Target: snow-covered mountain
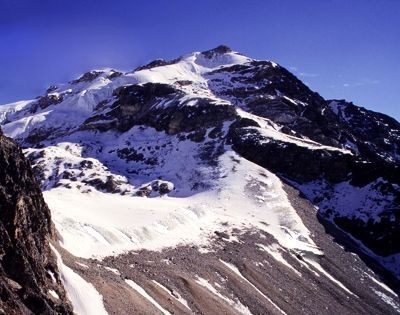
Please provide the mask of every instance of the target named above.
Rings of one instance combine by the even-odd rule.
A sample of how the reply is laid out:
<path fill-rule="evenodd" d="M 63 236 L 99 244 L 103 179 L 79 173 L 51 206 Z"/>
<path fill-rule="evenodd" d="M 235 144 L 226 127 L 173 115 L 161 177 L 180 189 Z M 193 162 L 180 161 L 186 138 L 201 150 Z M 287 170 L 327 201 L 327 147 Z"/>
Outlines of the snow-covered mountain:
<path fill-rule="evenodd" d="M 19 142 L 31 162 L 58 231 L 60 244 L 54 244 L 67 291 L 76 311 L 84 313 L 114 312 L 165 313 L 243 313 L 330 314 L 334 309 L 342 314 L 366 313 L 370 314 L 399 312 L 398 290 L 400 274 L 400 171 L 400 125 L 396 120 L 340 100 L 324 100 L 284 68 L 271 61 L 253 60 L 222 45 L 209 51 L 192 53 L 171 61 L 157 60 L 126 73 L 108 69 L 91 71 L 68 83 L 51 86 L 45 94 L 35 99 L 0 106 L 0 122 L 4 133 Z"/>

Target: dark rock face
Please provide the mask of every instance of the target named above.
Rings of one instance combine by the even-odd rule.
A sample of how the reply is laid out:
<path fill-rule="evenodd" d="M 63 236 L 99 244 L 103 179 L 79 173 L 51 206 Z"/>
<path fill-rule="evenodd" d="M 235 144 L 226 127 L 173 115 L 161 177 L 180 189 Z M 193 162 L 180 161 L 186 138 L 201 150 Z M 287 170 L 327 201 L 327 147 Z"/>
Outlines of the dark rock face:
<path fill-rule="evenodd" d="M 373 159 L 399 161 L 400 157 L 400 124 L 394 119 L 386 115 L 367 110 L 363 108 L 344 101 L 326 101 L 318 94 L 312 91 L 285 68 L 275 65 L 268 61 L 254 61 L 249 63 L 216 70 L 208 74 L 209 84 L 210 89 L 219 97 L 224 98 L 258 116 L 268 118 L 285 127 L 282 131 L 291 134 L 302 135 L 320 143 L 337 147 L 345 146 L 369 160 Z M 220 75 L 229 78 L 227 82 L 221 82 Z"/>
<path fill-rule="evenodd" d="M 167 61 L 163 59 L 157 59 L 152 61 L 146 65 L 142 66 L 136 68 L 133 72 L 138 71 L 149 69 L 166 65 L 172 64 L 177 61 L 177 59 L 169 61 Z"/>
<path fill-rule="evenodd" d="M 7 138 L 0 133 L 0 313 L 5 314 L 73 314 L 60 280 L 55 259 L 48 244 L 50 238 L 55 238 L 48 207 L 44 201 L 40 190 L 35 180 L 30 167 L 21 150 L 11 139 Z M 50 289 L 56 292 L 60 299 L 54 298 L 49 292 Z"/>
<path fill-rule="evenodd" d="M 331 151 L 319 149 L 315 150 L 282 141 L 272 140 L 265 141 L 262 135 L 258 132 L 257 128 L 245 127 L 247 128 L 231 128 L 229 135 L 229 142 L 232 143 L 233 149 L 247 159 L 289 179 L 299 182 L 306 182 L 323 177 L 332 182 L 338 182 L 346 180 L 351 167 L 351 156 L 337 151 Z"/>
<path fill-rule="evenodd" d="M 70 82 L 72 84 L 77 84 L 83 82 L 89 82 L 93 80 L 103 73 L 100 71 L 90 71 L 85 73 L 82 76 L 77 79 Z"/>
<path fill-rule="evenodd" d="M 38 102 L 38 106 L 42 109 L 44 109 L 50 106 L 51 105 L 57 104 L 61 102 L 62 102 L 63 99 L 62 96 L 59 96 L 51 94 L 47 94 L 44 96 L 39 98 Z"/>
<path fill-rule="evenodd" d="M 217 95 L 228 100 L 250 112 L 258 116 L 268 118 L 308 137 L 313 140 L 329 145 L 338 145 L 337 139 L 339 131 L 335 127 L 327 124 L 327 120 L 322 111 L 326 103 L 322 97 L 316 93 L 312 91 L 292 74 L 284 68 L 267 61 L 254 61 L 247 64 L 241 65 L 235 65 L 231 67 L 216 70 L 208 74 L 210 88 Z M 219 79 L 221 75 L 231 78 L 228 82 L 221 83 Z"/>
<path fill-rule="evenodd" d="M 349 136 L 346 138 L 352 138 L 359 152 L 359 154 L 370 160 L 388 161 L 392 163 L 400 162 L 400 123 L 394 119 L 386 115 L 365 109 L 348 102 L 341 100 L 335 100 L 333 101 L 327 101 L 329 108 L 335 113 L 335 117 Z"/>
<path fill-rule="evenodd" d="M 344 217 L 338 217 L 334 218 L 334 222 L 345 231 L 348 231 L 358 239 L 363 240 L 366 246 L 372 249 L 377 254 L 381 256 L 388 256 L 400 252 L 400 244 L 398 241 L 400 238 L 400 215 L 398 211 L 392 210 L 393 211 L 388 210 L 380 215 L 380 220 L 376 222 L 372 219 L 368 220 L 366 223 L 360 219 L 354 218 L 352 219 Z"/>
<path fill-rule="evenodd" d="M 202 53 L 205 57 L 210 59 L 214 57 L 214 56 L 218 54 L 221 55 L 223 54 L 232 52 L 232 49 L 229 47 L 225 45 L 219 45 L 219 46 L 215 48 L 210 50 L 204 51 Z"/>
<path fill-rule="evenodd" d="M 168 134 L 172 135 L 181 132 L 190 132 L 215 126 L 224 121 L 234 119 L 237 115 L 234 106 L 220 104 L 217 106 L 210 100 L 203 98 L 193 99 L 190 101 L 196 101 L 196 106 L 185 106 L 186 104 L 179 99 L 184 95 L 172 86 L 167 84 L 151 83 L 147 83 L 143 85 L 137 85 L 125 86 L 116 90 L 114 93 L 118 99 L 112 106 L 112 110 L 103 115 L 99 115 L 93 116 L 86 121 L 82 129 L 97 129 L 101 131 L 113 129 L 124 132 L 137 125 L 144 125 L 153 127 L 158 131 L 164 131 Z M 106 121 L 99 125 L 98 121 Z M 169 106 L 162 106 L 167 103 Z"/>
<path fill-rule="evenodd" d="M 234 150 L 247 159 L 274 172 L 286 180 L 289 180 L 302 191 L 302 186 L 314 181 L 324 180 L 330 188 L 337 184 L 348 182 L 355 191 L 373 183 L 378 180 L 382 180 L 384 184 L 378 184 L 371 189 L 382 196 L 393 196 L 392 201 L 386 203 L 383 211 L 366 220 L 359 219 L 354 212 L 353 216 L 344 215 L 347 210 L 337 206 L 333 196 L 341 192 L 332 187 L 331 191 L 322 185 L 316 189 L 317 193 L 312 197 L 308 196 L 315 204 L 322 207 L 320 213 L 333 220 L 335 224 L 361 241 L 377 255 L 386 256 L 399 253 L 400 223 L 399 217 L 400 205 L 400 167 L 390 161 L 378 160 L 368 153 L 364 155 L 360 153 L 356 155 L 345 154 L 340 151 L 321 149 L 313 149 L 274 139 L 267 138 L 261 134 L 256 122 L 249 119 L 240 119 L 231 125 L 227 140 Z M 376 207 L 384 201 L 379 201 L 380 197 L 375 196 Z M 364 208 L 365 212 L 375 212 L 374 208 Z M 359 198 L 355 194 L 352 198 Z M 318 187 L 318 182 L 314 185 Z"/>

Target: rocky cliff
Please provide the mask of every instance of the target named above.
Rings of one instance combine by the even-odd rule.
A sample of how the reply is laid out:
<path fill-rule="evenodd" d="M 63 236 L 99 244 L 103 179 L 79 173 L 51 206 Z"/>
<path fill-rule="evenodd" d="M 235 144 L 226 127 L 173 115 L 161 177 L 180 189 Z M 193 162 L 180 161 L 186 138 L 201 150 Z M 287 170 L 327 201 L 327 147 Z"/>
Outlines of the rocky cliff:
<path fill-rule="evenodd" d="M 0 132 L 0 313 L 5 314 L 71 314 L 72 312 L 60 279 L 55 259 L 48 244 L 51 239 L 56 240 L 49 210 L 43 199 L 41 191 L 33 175 L 30 164 L 24 156 L 19 146 Z"/>

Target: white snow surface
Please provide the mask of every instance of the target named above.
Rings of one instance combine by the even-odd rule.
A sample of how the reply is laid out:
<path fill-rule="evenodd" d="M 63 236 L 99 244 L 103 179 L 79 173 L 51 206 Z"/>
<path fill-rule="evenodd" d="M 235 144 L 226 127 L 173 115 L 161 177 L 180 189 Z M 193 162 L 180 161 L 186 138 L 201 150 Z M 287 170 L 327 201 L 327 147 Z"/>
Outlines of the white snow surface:
<path fill-rule="evenodd" d="M 334 283 L 348 293 L 358 298 L 359 297 L 352 292 L 341 282 L 335 278 L 330 274 L 316 261 L 312 259 L 304 257 L 303 259 L 310 265 L 312 266 Z"/>
<path fill-rule="evenodd" d="M 208 98 L 216 103 L 226 103 L 228 102 L 217 97 L 209 90 L 206 75 L 214 70 L 234 65 L 247 63 L 254 60 L 235 52 L 230 52 L 223 54 L 215 54 L 211 59 L 199 52 L 195 52 L 179 58 L 176 62 L 167 65 L 125 73 L 115 76 L 116 71 L 110 69 L 96 70 L 99 74 L 94 80 L 56 85 L 54 90 L 47 92 L 48 96 L 57 98 L 61 101 L 44 108 L 36 106 L 37 100 L 21 101 L 0 106 L 0 123 L 5 134 L 13 138 L 22 139 L 26 138 L 32 130 L 56 130 L 61 134 L 68 134 L 79 129 L 82 123 L 93 114 L 100 112 L 114 101 L 113 91 L 119 87 L 134 84 L 144 84 L 150 82 L 172 84 L 187 95 L 180 100 L 184 102 L 194 97 Z M 193 84 L 180 86 L 176 81 L 189 81 Z"/>
<path fill-rule="evenodd" d="M 274 259 L 286 266 L 296 273 L 297 275 L 301 277 L 301 273 L 290 264 L 284 258 L 282 254 L 282 250 L 284 250 L 276 243 L 274 243 L 267 246 L 263 244 L 256 244 L 260 249 L 266 252 L 271 255 Z"/>
<path fill-rule="evenodd" d="M 152 280 L 153 284 L 154 283 L 163 290 L 167 293 L 173 298 L 179 302 L 183 305 L 188 309 L 190 310 L 190 307 L 188 306 L 188 302 L 178 293 L 175 291 L 174 290 L 174 294 L 164 286 L 155 280 Z"/>
<path fill-rule="evenodd" d="M 20 101 L 12 103 L 6 104 L 0 106 L 0 124 L 1 124 L 6 120 L 7 120 L 9 116 L 21 110 L 25 107 L 35 101 L 33 100 L 23 100 L 25 101 Z"/>
<path fill-rule="evenodd" d="M 8 111 L 8 118 L 11 122 L 4 124 L 3 127 L 4 133 L 14 138 L 23 138 L 29 135 L 29 132 L 35 129 L 45 129 L 52 130 L 56 129 L 67 133 L 80 125 L 86 119 L 90 116 L 97 105 L 101 102 L 112 99 L 112 93 L 114 89 L 122 85 L 133 83 L 137 83 L 135 79 L 128 76 L 118 77 L 112 81 L 108 77 L 113 71 L 104 71 L 101 75 L 92 81 L 88 82 L 83 82 L 76 84 L 70 83 L 57 86 L 57 91 L 48 94 L 53 95 L 62 96 L 62 102 L 43 108 L 39 107 L 35 109 L 27 104 L 21 109 L 21 105 L 17 103 L 10 104 Z M 34 105 L 35 101 L 32 101 L 28 104 Z"/>
<path fill-rule="evenodd" d="M 247 306 L 243 305 L 237 298 L 235 300 L 227 297 L 223 295 L 211 284 L 206 279 L 199 277 L 198 277 L 196 281 L 198 284 L 206 288 L 212 293 L 232 306 L 241 314 L 248 315 L 253 315 L 250 311 Z"/>
<path fill-rule="evenodd" d="M 398 297 L 398 295 L 389 287 L 384 283 L 378 280 L 373 276 L 367 273 L 364 274 L 375 283 L 385 290 L 386 291 L 393 295 L 394 297 Z"/>
<path fill-rule="evenodd" d="M 380 186 L 388 183 L 383 178 L 379 178 L 374 181 L 362 187 L 352 186 L 350 182 L 343 182 L 336 184 L 330 184 L 324 180 L 319 180 L 297 185 L 304 194 L 311 200 L 319 196 L 321 190 L 327 191 L 329 192 L 323 200 L 319 202 L 319 207 L 321 211 L 332 209 L 334 204 L 338 210 L 339 209 L 341 216 L 348 217 L 356 217 L 366 222 L 371 218 L 379 220 L 378 215 L 384 211 L 392 203 L 396 196 L 393 194 L 381 193 Z M 380 200 L 379 204 L 376 200 Z"/>
<path fill-rule="evenodd" d="M 147 249 L 156 250 L 180 244 L 196 244 L 200 246 L 207 246 L 209 237 L 215 230 L 222 229 L 222 223 L 229 223 L 229 229 L 235 227 L 243 229 L 257 227 L 272 234 L 283 247 L 303 251 L 320 252 L 311 239 L 310 233 L 292 207 L 282 187 L 282 183 L 275 175 L 240 157 L 232 151 L 228 151 L 219 158 L 218 176 L 211 189 L 190 195 L 147 198 L 104 193 L 97 191 L 83 193 L 77 189 L 55 188 L 44 192 L 44 197 L 52 212 L 53 220 L 61 236 L 61 245 L 73 254 L 84 258 L 95 257 L 99 258 L 109 255 L 116 255 L 128 250 Z M 212 168 L 205 168 L 202 173 L 215 172 Z M 261 196 L 263 201 L 257 198 Z"/>
<path fill-rule="evenodd" d="M 87 282 L 70 268 L 63 263 L 61 256 L 55 248 L 51 245 L 50 245 L 55 255 L 56 255 L 58 267 L 60 272 L 62 281 L 68 297 L 72 304 L 74 313 L 78 315 L 106 315 L 108 314 L 104 308 L 102 296 L 96 290 L 93 285 Z"/>
<path fill-rule="evenodd" d="M 262 292 L 252 283 L 242 275 L 242 274 L 237 267 L 230 263 L 220 260 L 220 262 L 233 272 L 246 283 L 248 284 L 257 292 L 273 305 L 279 312 L 280 313 L 286 315 L 287 313 L 285 312 L 268 297 Z"/>
<path fill-rule="evenodd" d="M 53 290 L 51 289 L 47 291 L 49 292 L 48 293 L 53 297 L 56 299 L 60 299 L 59 298 L 58 294 Z"/>

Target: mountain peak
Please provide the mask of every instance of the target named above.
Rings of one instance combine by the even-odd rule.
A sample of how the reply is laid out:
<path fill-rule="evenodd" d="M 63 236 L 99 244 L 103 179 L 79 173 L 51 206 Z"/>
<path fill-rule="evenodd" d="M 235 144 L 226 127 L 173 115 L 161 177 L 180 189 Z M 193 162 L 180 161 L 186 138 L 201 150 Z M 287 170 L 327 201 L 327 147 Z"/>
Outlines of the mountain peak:
<path fill-rule="evenodd" d="M 220 45 L 212 49 L 205 51 L 202 52 L 203 55 L 212 57 L 213 55 L 218 54 L 224 54 L 233 52 L 233 50 L 229 47 L 225 45 Z"/>
<path fill-rule="evenodd" d="M 335 305 L 339 313 L 392 314 L 400 308 L 391 290 L 372 277 L 377 272 L 387 274 L 388 283 L 396 290 L 400 277 L 399 210 L 400 182 L 400 125 L 389 118 L 343 101 L 327 101 L 309 88 L 287 70 L 267 60 L 255 60 L 222 45 L 204 52 L 196 51 L 173 60 L 157 59 L 131 73 L 94 70 L 82 75 L 76 84 L 61 84 L 51 88 L 38 99 L 0 106 L 0 120 L 4 133 L 20 142 L 44 193 L 44 200 L 35 199 L 31 192 L 33 185 L 27 175 L 32 174 L 28 162 L 23 164 L 20 148 L 10 155 L 7 137 L 0 136 L 0 209 L 0 235 L 5 235 L 1 226 L 12 226 L 13 244 L 0 236 L 0 253 L 6 249 L 6 255 L 0 259 L 0 292 L 10 278 L 16 299 L 24 289 L 39 302 L 45 294 L 56 303 L 63 301 L 63 293 L 52 278 L 56 265 L 47 268 L 41 251 L 30 256 L 18 251 L 18 255 L 43 266 L 36 278 L 23 268 L 24 262 L 9 254 L 8 248 L 19 250 L 22 242 L 45 241 L 45 237 L 35 238 L 34 232 L 51 221 L 49 216 L 42 218 L 43 211 L 29 211 L 29 205 L 41 205 L 45 212 L 48 203 L 61 243 L 54 246 L 62 277 L 79 307 L 87 302 L 100 310 L 84 309 L 82 313 L 103 314 L 104 304 L 110 312 L 129 313 L 131 309 L 154 313 L 133 294 L 129 294 L 127 284 L 138 293 L 147 292 L 164 313 L 213 313 L 221 307 L 225 313 L 264 313 L 276 305 L 275 313 L 296 314 L 299 308 L 310 314 L 327 313 L 325 305 Z M 270 302 L 259 293 L 269 286 L 262 281 L 266 278 L 275 289 Z M 187 311 L 174 300 L 166 300 L 173 290 L 189 306 Z M 215 293 L 211 307 L 203 306 L 205 299 L 217 291 L 223 299 L 218 302 Z M 332 241 L 336 235 L 326 236 L 326 226 L 337 234 L 343 247 Z M 25 278 L 31 283 L 42 285 L 43 290 L 32 291 Z M 375 269 L 371 270 L 354 253 L 360 253 Z M 290 303 L 284 302 L 294 291 L 302 293 Z M 17 171 L 22 172 L 20 189 L 15 181 Z M 13 278 L 3 271 L 3 265 L 12 271 Z M 309 303 L 317 293 L 319 303 Z M 245 265 L 252 274 L 242 272 Z M 1 219 L 10 212 L 7 222 Z M 38 217 L 34 222 L 27 214 Z M 110 286 L 98 285 L 105 280 Z M 238 304 L 240 309 L 227 308 Z M 350 244 L 352 251 L 343 250 Z"/>

